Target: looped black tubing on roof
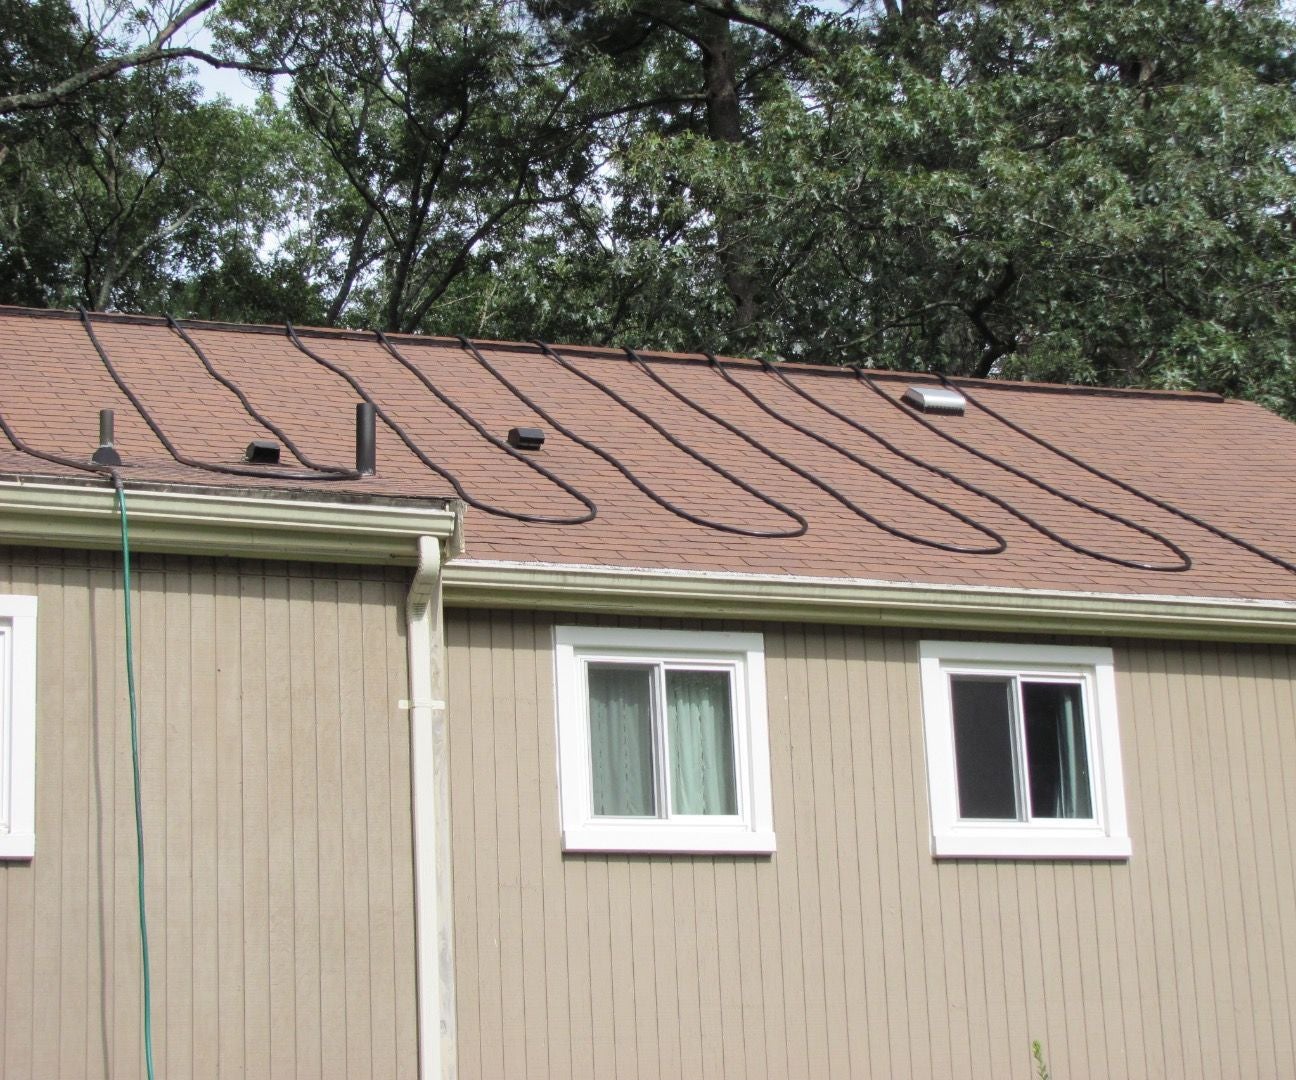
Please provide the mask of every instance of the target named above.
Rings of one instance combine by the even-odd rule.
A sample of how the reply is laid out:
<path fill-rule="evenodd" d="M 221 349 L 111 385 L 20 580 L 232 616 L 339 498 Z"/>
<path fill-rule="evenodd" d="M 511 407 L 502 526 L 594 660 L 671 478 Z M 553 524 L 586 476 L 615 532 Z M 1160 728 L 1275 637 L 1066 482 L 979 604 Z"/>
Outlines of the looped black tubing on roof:
<path fill-rule="evenodd" d="M 665 509 L 691 523 L 717 531 L 765 539 L 794 538 L 805 534 L 809 526 L 805 518 L 794 510 L 761 493 L 668 434 L 649 418 L 622 400 L 623 405 L 657 430 L 674 445 L 763 502 L 798 522 L 796 529 L 774 531 L 754 530 L 701 518 L 676 505 L 652 489 L 611 453 L 564 425 L 498 370 L 467 337 L 459 336 L 460 343 L 477 361 L 519 400 L 567 438 L 600 457 L 619 472 L 639 491 Z M 582 377 L 589 379 L 561 358 L 545 343 L 536 340 L 536 345 L 550 358 Z"/>
<path fill-rule="evenodd" d="M 928 495 L 876 465 L 778 412 L 733 378 L 714 354 L 709 352 L 705 355 L 712 370 L 766 413 L 779 422 L 818 442 L 915 498 L 945 513 L 992 540 L 992 545 L 971 546 L 930 539 L 896 527 L 851 504 L 850 508 L 882 531 L 911 543 L 959 554 L 992 555 L 1002 553 L 1007 547 L 1007 540 L 995 530 L 940 500 Z"/>
<path fill-rule="evenodd" d="M 179 335 L 201 362 L 210 376 L 234 394 L 250 417 L 277 437 L 283 444 L 304 466 L 321 474 L 317 479 L 326 480 L 352 480 L 362 478 L 363 474 L 354 469 L 317 463 L 311 460 L 282 428 L 256 409 L 242 389 L 232 380 L 218 371 L 198 344 L 168 312 L 165 317 L 169 327 Z M 273 475 L 285 475 L 277 471 Z"/>
<path fill-rule="evenodd" d="M 1017 433 L 1069 462 L 1131 494 L 1212 534 L 1291 573 L 1296 573 L 1296 564 L 1270 552 L 1203 519 L 1108 473 L 1061 448 L 1021 426 L 980 401 L 963 385 L 957 384 L 943 375 L 939 375 L 942 382 L 958 390 L 973 405 Z"/>
<path fill-rule="evenodd" d="M 1186 553 L 1166 537 L 1119 514 L 1088 503 L 964 443 L 952 435 L 947 438 L 967 451 L 1080 508 L 1127 527 L 1149 537 L 1175 554 L 1180 562 L 1172 565 L 1157 564 L 1110 555 L 1084 546 L 1069 540 L 1004 499 L 981 487 L 964 480 L 948 470 L 925 461 L 901 449 L 866 425 L 835 409 L 797 385 L 770 364 L 766 367 L 791 390 L 835 418 L 868 436 L 893 453 L 914 465 L 941 477 L 998 506 L 1031 528 L 1067 549 L 1092 558 L 1133 569 L 1179 572 L 1189 569 L 1193 563 Z M 852 367 L 856 377 L 881 397 L 936 434 L 946 436 L 944 431 L 889 397 L 859 367 Z"/>
<path fill-rule="evenodd" d="M 433 383 L 422 370 L 404 356 L 381 330 L 374 330 L 377 339 L 387 352 L 422 383 L 434 396 L 474 429 L 481 437 L 546 478 L 585 507 L 586 513 L 562 518 L 548 518 L 502 511 L 502 515 L 524 521 L 568 525 L 582 524 L 594 519 L 598 513 L 597 505 L 593 500 L 546 467 L 534 460 L 491 432 L 479 421 Z"/>
<path fill-rule="evenodd" d="M 468 493 L 455 474 L 435 462 L 423 451 L 409 434 L 374 398 L 355 377 L 341 367 L 310 349 L 303 343 L 290 324 L 285 325 L 287 335 L 297 349 L 313 361 L 342 378 L 363 400 L 374 408 L 377 415 L 393 431 L 424 466 L 450 483 L 457 494 L 467 505 L 493 515 L 526 522 L 548 524 L 570 524 L 570 519 L 514 512 L 477 499 Z"/>
<path fill-rule="evenodd" d="M 88 312 L 82 307 L 79 311 L 83 327 L 106 369 L 116 385 L 127 398 L 172 458 L 181 465 L 211 472 L 240 476 L 279 480 L 288 479 L 321 479 L 317 473 L 288 470 L 266 470 L 204 461 L 189 457 L 181 452 L 169 438 L 143 402 L 130 388 L 118 371 L 94 331 Z"/>
<path fill-rule="evenodd" d="M 630 347 L 623 347 L 624 351 L 643 373 L 687 406 L 746 442 L 755 449 L 815 486 L 858 516 L 879 528 L 892 533 L 896 530 L 858 505 L 854 501 L 818 476 L 779 453 L 765 446 L 736 425 L 698 403 L 653 372 L 640 355 Z M 898 533 L 902 538 L 909 539 L 906 534 Z M 925 543 L 920 537 L 916 542 Z"/>
<path fill-rule="evenodd" d="M 798 522 L 796 530 L 758 530 L 729 525 L 697 516 L 677 508 L 671 509 L 691 522 L 711 529 L 759 538 L 789 538 L 801 535 L 808 529 L 808 522 L 802 515 L 778 500 L 766 494 L 693 448 L 674 435 L 661 424 L 601 381 L 576 367 L 545 343 L 537 340 L 537 344 L 547 356 L 568 371 L 598 389 L 622 407 L 651 428 L 670 444 L 754 498 Z"/>

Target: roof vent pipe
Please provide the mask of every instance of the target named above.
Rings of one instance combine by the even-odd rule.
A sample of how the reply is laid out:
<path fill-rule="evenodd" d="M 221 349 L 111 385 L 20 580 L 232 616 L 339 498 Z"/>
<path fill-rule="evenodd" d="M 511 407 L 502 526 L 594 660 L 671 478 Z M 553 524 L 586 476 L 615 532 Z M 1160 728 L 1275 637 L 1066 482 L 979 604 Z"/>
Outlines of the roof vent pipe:
<path fill-rule="evenodd" d="M 356 404 L 356 471 L 362 475 L 373 475 L 376 471 L 376 410 L 373 404 L 366 402 Z"/>
<path fill-rule="evenodd" d="M 945 387 L 917 386 L 911 385 L 905 391 L 901 400 L 921 412 L 954 415 L 963 415 L 967 402 L 963 395 L 952 389 Z"/>
<path fill-rule="evenodd" d="M 100 409 L 99 414 L 99 445 L 93 453 L 90 460 L 96 464 L 110 466 L 122 466 L 122 460 L 114 445 L 114 411 L 110 409 Z"/>

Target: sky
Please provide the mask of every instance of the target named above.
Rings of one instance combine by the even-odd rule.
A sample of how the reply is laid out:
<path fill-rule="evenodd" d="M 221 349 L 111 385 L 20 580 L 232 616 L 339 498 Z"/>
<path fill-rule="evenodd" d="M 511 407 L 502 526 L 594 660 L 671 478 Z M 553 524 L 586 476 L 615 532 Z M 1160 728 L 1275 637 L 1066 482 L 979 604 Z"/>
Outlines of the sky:
<path fill-rule="evenodd" d="M 195 63 L 196 77 L 207 99 L 212 100 L 220 96 L 227 97 L 234 105 L 249 106 L 255 103 L 258 92 L 256 87 L 248 77 L 236 70 L 214 68 L 207 64 Z M 211 52 L 213 48 L 211 34 L 204 25 L 185 43 L 202 50 Z"/>
<path fill-rule="evenodd" d="M 236 105 L 250 106 L 255 102 L 258 90 L 248 82 L 240 72 L 227 69 L 213 69 L 209 65 L 199 64 L 196 74 L 197 80 L 203 89 L 204 97 L 211 100 L 223 95 Z"/>

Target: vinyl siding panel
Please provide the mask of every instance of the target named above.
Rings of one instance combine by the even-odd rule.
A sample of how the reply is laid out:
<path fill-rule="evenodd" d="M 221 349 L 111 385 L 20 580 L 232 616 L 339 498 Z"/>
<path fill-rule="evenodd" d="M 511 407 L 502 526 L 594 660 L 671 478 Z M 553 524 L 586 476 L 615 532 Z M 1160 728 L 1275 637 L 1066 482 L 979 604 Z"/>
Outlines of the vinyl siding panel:
<path fill-rule="evenodd" d="M 1121 737 L 1134 857 L 1127 862 L 968 860 L 935 862 L 930 856 L 916 631 L 764 625 L 765 634 L 777 855 L 755 857 L 564 855 L 560 851 L 550 617 L 539 613 L 448 612 L 454 902 L 461 1077 L 636 1078 L 1029 1077 L 1031 1041 L 1041 1041 L 1055 1077 L 1288 1077 L 1296 1074 L 1296 862 L 1292 857 L 1296 806 L 1296 670 L 1291 649 L 1115 641 Z"/>
<path fill-rule="evenodd" d="M 402 612 L 404 572 L 147 556 L 135 563 L 134 584 L 155 1053 L 159 1075 L 194 1077 L 413 1077 L 416 1073 L 408 731 L 398 700 L 407 693 Z M 38 595 L 37 852 L 31 862 L 0 861 L 0 1074 L 9 1077 L 118 1077 L 143 1075 L 133 807 L 119 560 L 109 554 L 41 552 L 0 548 L 0 592 Z"/>

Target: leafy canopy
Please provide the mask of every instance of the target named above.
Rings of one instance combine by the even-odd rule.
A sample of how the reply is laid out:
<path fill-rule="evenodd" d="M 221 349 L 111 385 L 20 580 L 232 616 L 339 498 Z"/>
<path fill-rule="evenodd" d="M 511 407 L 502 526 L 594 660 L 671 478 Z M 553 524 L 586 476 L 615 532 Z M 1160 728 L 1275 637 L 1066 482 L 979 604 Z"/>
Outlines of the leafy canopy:
<path fill-rule="evenodd" d="M 191 68 L 156 57 L 68 92 L 46 106 L 0 113 L 0 289 L 6 301 L 175 311 L 221 319 L 282 319 L 497 337 L 606 342 L 1105 384 L 1206 387 L 1254 398 L 1296 416 L 1296 245 L 1293 230 L 1296 28 L 1278 3 L 1265 0 L 1096 0 L 1082 5 L 1028 0 L 895 0 L 819 7 L 786 0 L 275 0 L 226 0 L 215 8 L 219 57 L 263 72 L 265 96 L 255 111 L 200 99 Z M 137 46 L 88 22 L 62 0 L 36 0 L 0 17 L 0 101 L 62 85 Z"/>

